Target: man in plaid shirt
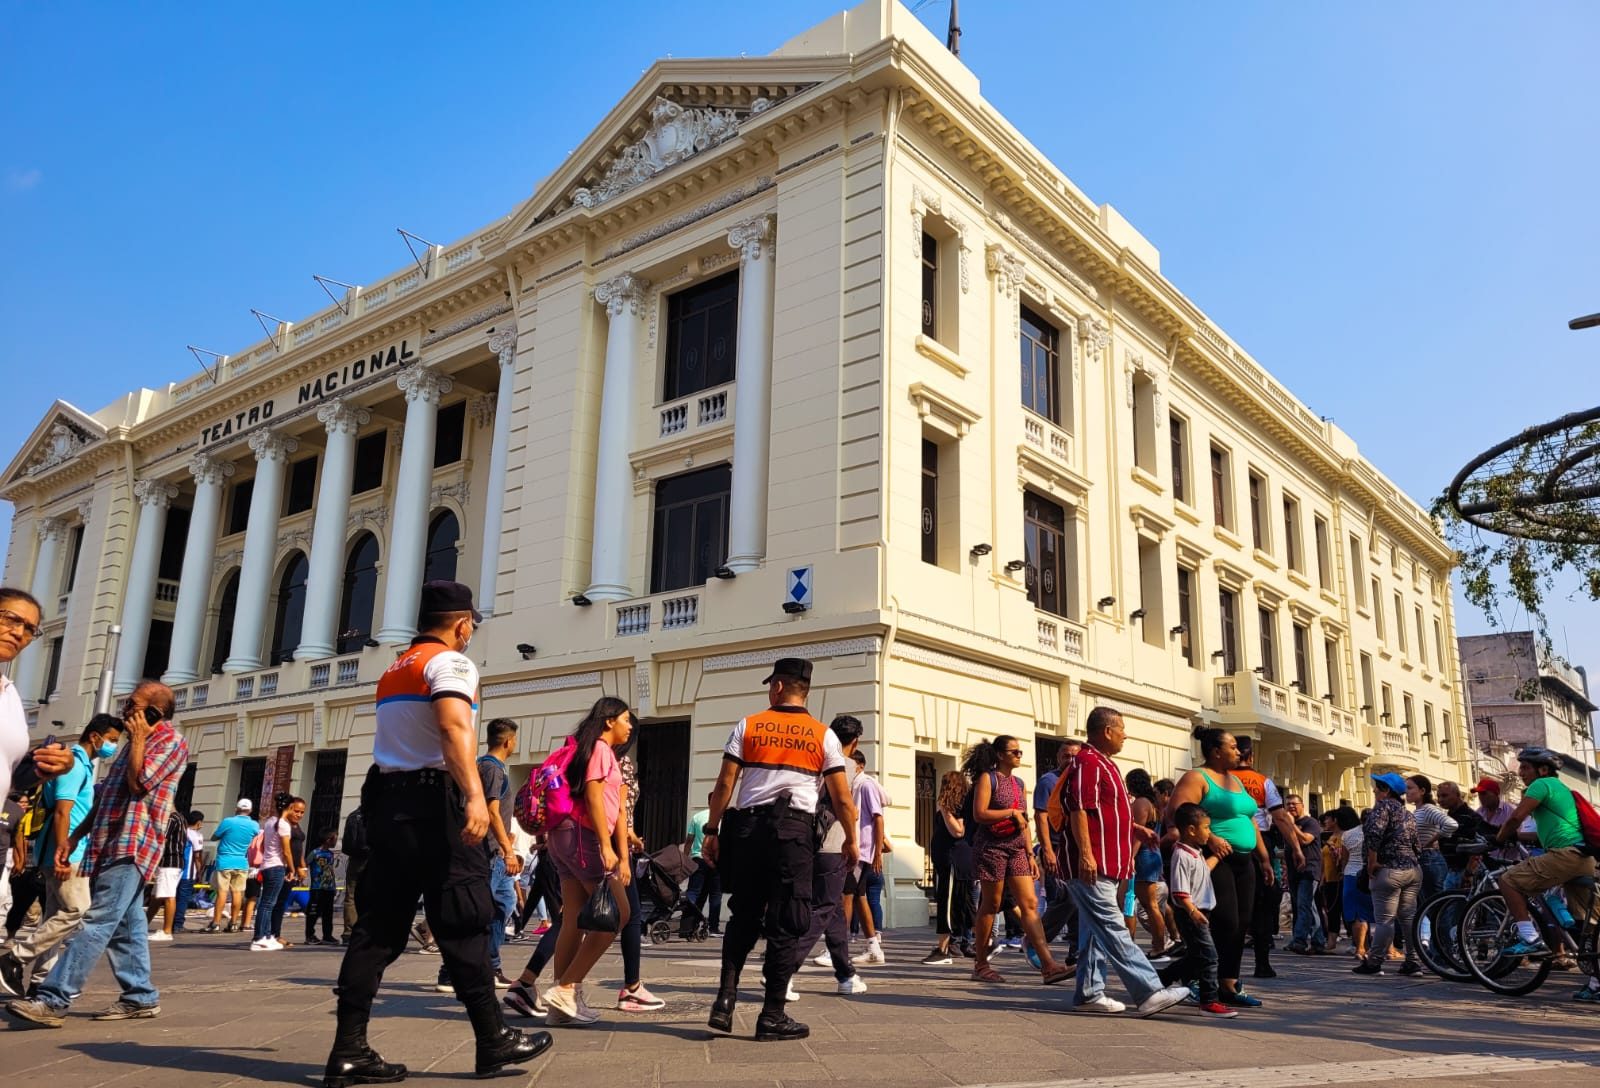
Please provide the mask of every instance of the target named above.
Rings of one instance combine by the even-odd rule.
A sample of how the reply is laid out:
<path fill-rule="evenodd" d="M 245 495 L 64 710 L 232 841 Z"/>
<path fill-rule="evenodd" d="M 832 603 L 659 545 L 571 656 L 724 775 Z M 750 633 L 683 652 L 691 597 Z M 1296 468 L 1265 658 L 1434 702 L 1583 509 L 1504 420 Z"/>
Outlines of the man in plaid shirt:
<path fill-rule="evenodd" d="M 175 708 L 172 690 L 157 682 L 144 680 L 123 703 L 122 714 L 129 740 L 112 762 L 93 809 L 59 853 L 58 864 L 63 863 L 82 837 L 90 840 L 81 870 L 91 879 L 91 903 L 79 931 L 39 989 L 36 1000 L 13 1000 L 5 1011 L 25 1025 L 58 1028 L 102 953 L 108 953 L 113 973 L 123 991 L 120 999 L 93 1019 L 107 1021 L 157 1017 L 160 997 L 152 983 L 142 891 L 160 864 L 173 798 L 189 757 L 186 743 L 170 721 Z"/>

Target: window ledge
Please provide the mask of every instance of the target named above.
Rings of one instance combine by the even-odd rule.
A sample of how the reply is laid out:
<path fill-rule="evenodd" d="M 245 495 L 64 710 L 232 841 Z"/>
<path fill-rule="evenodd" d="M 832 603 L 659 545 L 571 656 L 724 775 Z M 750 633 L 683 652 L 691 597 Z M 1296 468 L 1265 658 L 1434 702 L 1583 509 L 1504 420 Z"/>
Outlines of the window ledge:
<path fill-rule="evenodd" d="M 1370 608 L 1363 604 L 1358 604 L 1355 609 L 1357 615 L 1365 619 L 1371 619 L 1372 615 Z"/>
<path fill-rule="evenodd" d="M 1311 584 L 1308 578 L 1297 569 L 1290 568 L 1286 573 L 1289 580 L 1304 589 L 1311 589 Z"/>
<path fill-rule="evenodd" d="M 924 334 L 918 333 L 915 339 L 915 347 L 917 351 L 959 377 L 964 378 L 970 373 L 970 368 L 963 364 L 957 354 L 936 340 Z"/>
<path fill-rule="evenodd" d="M 1411 661 L 1402 659 L 1400 663 L 1402 669 L 1408 672 L 1415 671 L 1415 666 Z"/>
<path fill-rule="evenodd" d="M 1320 596 L 1328 603 L 1336 605 L 1340 602 L 1337 592 L 1327 588 L 1321 588 L 1319 591 Z"/>
<path fill-rule="evenodd" d="M 1278 564 L 1274 557 L 1269 553 L 1259 548 L 1254 548 L 1252 554 L 1254 559 L 1258 564 L 1266 567 L 1270 570 L 1278 570 Z"/>
<path fill-rule="evenodd" d="M 1202 523 L 1198 512 L 1184 501 L 1175 497 L 1173 506 L 1175 514 L 1194 525 L 1198 526 Z"/>
<path fill-rule="evenodd" d="M 1216 525 L 1213 530 L 1215 537 L 1225 543 L 1237 550 L 1242 550 L 1243 546 L 1242 541 L 1231 530 L 1224 526 L 1220 525 Z"/>
<path fill-rule="evenodd" d="M 1389 661 L 1393 660 L 1393 654 L 1386 648 L 1380 648 L 1378 651 L 1378 657 L 1384 661 Z"/>
<path fill-rule="evenodd" d="M 1134 481 L 1155 494 L 1163 494 L 1164 488 L 1160 481 L 1154 474 L 1136 464 L 1131 470 L 1131 476 Z"/>

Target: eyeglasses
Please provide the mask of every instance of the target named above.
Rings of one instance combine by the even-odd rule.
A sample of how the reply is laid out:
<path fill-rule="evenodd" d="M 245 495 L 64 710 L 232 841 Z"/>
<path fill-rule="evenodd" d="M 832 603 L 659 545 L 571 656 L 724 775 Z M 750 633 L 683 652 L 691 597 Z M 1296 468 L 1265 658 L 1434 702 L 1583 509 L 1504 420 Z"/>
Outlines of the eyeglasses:
<path fill-rule="evenodd" d="M 18 630 L 29 640 L 36 638 L 42 633 L 42 628 L 27 621 L 24 617 L 8 610 L 0 610 L 0 628 L 13 629 Z"/>
<path fill-rule="evenodd" d="M 1009 749 L 1004 752 L 1005 755 L 1019 757 L 1023 755 L 1023 751 L 1020 749 Z"/>

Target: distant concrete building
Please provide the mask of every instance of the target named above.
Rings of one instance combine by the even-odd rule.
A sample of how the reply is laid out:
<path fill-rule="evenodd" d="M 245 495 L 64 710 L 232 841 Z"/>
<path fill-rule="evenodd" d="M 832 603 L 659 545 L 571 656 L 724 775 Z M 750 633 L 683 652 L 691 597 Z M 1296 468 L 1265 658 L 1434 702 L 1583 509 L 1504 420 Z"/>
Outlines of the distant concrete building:
<path fill-rule="evenodd" d="M 1458 642 L 1473 726 L 1474 745 L 1485 773 L 1500 775 L 1503 769 L 1514 771 L 1516 751 L 1533 744 L 1560 752 L 1565 757 L 1562 780 L 1593 797 L 1600 782 L 1600 767 L 1596 763 L 1592 715 L 1599 708 L 1591 701 L 1585 672 L 1541 651 L 1535 632 L 1523 631 L 1459 637 Z"/>

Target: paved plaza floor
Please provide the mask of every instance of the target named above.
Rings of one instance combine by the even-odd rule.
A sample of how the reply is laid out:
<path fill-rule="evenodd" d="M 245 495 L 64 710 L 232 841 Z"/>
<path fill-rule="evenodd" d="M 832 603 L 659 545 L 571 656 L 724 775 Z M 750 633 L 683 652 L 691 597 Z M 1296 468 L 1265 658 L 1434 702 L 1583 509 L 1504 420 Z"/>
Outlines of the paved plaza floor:
<path fill-rule="evenodd" d="M 644 1016 L 607 1009 L 600 1024 L 584 1029 L 554 1029 L 555 1047 L 545 1056 L 501 1083 L 644 1088 L 660 1085 L 810 1085 L 829 1081 L 886 1088 L 957 1085 L 1025 1088 L 1227 1088 L 1361 1084 L 1541 1086 L 1591 1083 L 1600 1069 L 1600 1008 L 1567 1001 L 1580 979 L 1558 973 L 1534 996 L 1511 1000 L 1432 978 L 1353 977 L 1350 958 L 1277 956 L 1281 977 L 1251 987 L 1267 1004 L 1230 1021 L 1207 1021 L 1185 1006 L 1147 1020 L 1068 1014 L 1071 985 L 1045 990 L 1015 953 L 996 959 L 1011 983 L 988 987 L 968 981 L 966 968 L 919 965 L 931 941 L 920 931 L 890 936 L 888 966 L 862 969 L 871 991 L 853 998 L 834 996 L 831 971 L 808 966 L 796 980 L 802 998 L 790 1011 L 812 1027 L 809 1041 L 757 1044 L 750 1037 L 760 997 L 750 986 L 736 1018 L 737 1038 L 715 1035 L 704 1025 L 715 985 L 718 945 L 674 942 L 645 949 L 645 981 L 669 1006 Z M 275 953 L 251 953 L 234 937 L 190 935 L 151 947 L 163 1012 L 154 1020 L 97 1024 L 87 1017 L 116 998 L 103 963 L 63 1030 L 20 1030 L 8 1018 L 0 1030 L 0 1085 L 36 1088 L 90 1088 L 101 1085 L 206 1088 L 246 1084 L 317 1085 L 330 1039 L 339 948 L 302 946 Z M 472 1035 L 459 1003 L 431 988 L 439 962 L 435 956 L 408 953 L 390 969 L 375 1014 L 371 1040 L 388 1059 L 409 1065 L 413 1081 L 436 1086 L 472 1079 Z M 622 964 L 608 953 L 585 992 L 594 1008 L 612 1004 Z M 521 965 L 532 945 L 507 945 L 507 964 Z"/>

